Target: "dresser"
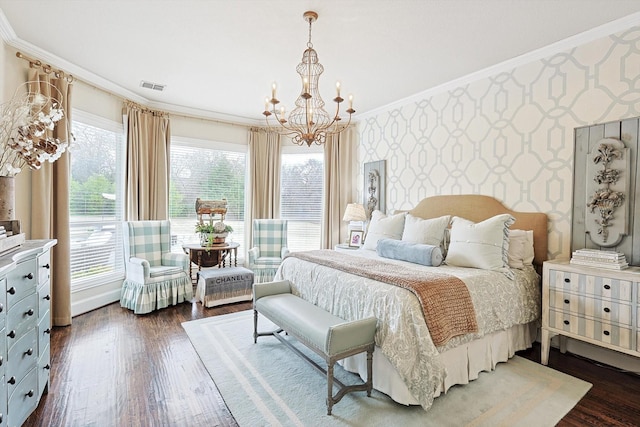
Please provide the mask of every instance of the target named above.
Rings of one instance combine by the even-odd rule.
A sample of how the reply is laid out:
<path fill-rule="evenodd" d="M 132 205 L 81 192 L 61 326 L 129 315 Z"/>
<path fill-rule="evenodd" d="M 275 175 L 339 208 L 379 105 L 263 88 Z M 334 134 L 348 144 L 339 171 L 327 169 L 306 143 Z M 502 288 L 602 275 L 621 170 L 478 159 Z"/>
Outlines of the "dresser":
<path fill-rule="evenodd" d="M 41 397 L 47 390 L 49 380 L 50 360 L 50 278 L 51 268 L 50 249 L 56 244 L 57 240 L 34 240 L 25 242 L 18 248 L 0 256 L 0 426 L 20 426 L 36 408 Z"/>
<path fill-rule="evenodd" d="M 572 265 L 567 261 L 546 261 L 543 266 L 542 313 L 542 348 L 541 363 L 547 366 L 551 339 L 557 335 L 561 336 L 561 352 L 565 350 L 564 337 L 569 337 L 634 356 L 640 357 L 640 329 L 639 325 L 640 309 L 640 268 L 632 267 L 620 271 L 600 268 Z"/>

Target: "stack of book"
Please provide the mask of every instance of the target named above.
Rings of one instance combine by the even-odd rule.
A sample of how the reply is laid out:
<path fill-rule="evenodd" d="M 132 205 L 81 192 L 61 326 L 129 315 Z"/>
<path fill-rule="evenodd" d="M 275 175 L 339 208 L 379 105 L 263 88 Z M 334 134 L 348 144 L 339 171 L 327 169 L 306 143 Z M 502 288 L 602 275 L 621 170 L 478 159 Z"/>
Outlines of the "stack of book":
<path fill-rule="evenodd" d="M 573 252 L 570 262 L 572 264 L 617 270 L 627 269 L 629 265 L 624 254 L 618 252 L 595 250 L 597 249 L 581 249 Z"/>

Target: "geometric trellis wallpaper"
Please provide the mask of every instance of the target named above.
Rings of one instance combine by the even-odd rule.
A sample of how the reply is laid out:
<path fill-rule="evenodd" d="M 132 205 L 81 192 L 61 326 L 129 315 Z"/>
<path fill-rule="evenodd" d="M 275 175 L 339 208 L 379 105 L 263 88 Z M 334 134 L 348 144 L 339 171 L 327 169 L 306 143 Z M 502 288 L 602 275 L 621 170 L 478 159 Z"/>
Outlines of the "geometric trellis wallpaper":
<path fill-rule="evenodd" d="M 546 212 L 549 217 L 549 258 L 570 257 L 570 243 L 573 173 L 574 128 L 585 125 L 640 116 L 640 26 L 627 30 L 465 85 L 380 113 L 359 122 L 358 164 L 380 160 L 387 160 L 387 210 L 411 208 L 424 197 L 443 194 L 483 194 L 493 196 L 513 210 Z M 364 182 L 361 172 L 357 182 Z"/>

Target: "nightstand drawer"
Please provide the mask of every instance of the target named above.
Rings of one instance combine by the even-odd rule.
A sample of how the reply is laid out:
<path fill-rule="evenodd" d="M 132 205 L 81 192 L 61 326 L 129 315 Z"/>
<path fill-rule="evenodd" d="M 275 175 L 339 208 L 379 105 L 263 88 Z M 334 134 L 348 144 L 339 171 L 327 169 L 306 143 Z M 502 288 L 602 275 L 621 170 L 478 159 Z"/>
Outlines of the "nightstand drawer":
<path fill-rule="evenodd" d="M 549 312 L 549 327 L 560 330 L 579 337 L 583 337 L 620 347 L 626 349 L 632 349 L 632 329 L 618 325 L 603 322 L 551 309 Z"/>
<path fill-rule="evenodd" d="M 549 287 L 571 293 L 618 300 L 628 302 L 632 302 L 632 292 L 633 282 L 629 281 L 616 279 L 603 276 L 588 274 L 582 274 L 558 270 L 549 269 Z"/>
<path fill-rule="evenodd" d="M 549 305 L 550 309 L 584 317 L 603 321 L 607 323 L 618 323 L 627 327 L 631 328 L 632 324 L 632 306 L 618 301 L 601 298 L 595 298 L 591 296 L 583 296 L 557 290 L 551 289 L 549 293 Z"/>

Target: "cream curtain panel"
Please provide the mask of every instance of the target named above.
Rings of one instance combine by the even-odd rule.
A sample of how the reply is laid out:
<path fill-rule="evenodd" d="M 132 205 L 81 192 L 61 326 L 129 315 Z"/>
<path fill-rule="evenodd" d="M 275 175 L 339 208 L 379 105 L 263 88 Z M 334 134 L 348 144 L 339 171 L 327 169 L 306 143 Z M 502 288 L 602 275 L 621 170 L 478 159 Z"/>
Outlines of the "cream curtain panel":
<path fill-rule="evenodd" d="M 70 325 L 72 321 L 70 285 L 71 280 L 70 265 L 70 227 L 69 222 L 70 164 L 69 154 L 66 150 L 59 159 L 53 163 L 45 162 L 40 169 L 32 172 L 31 177 L 31 203 L 32 207 L 31 226 L 31 239 L 57 239 L 57 245 L 53 247 L 52 253 L 51 298 L 51 318 L 53 326 L 63 326 Z M 65 117 L 59 121 L 52 135 L 64 141 L 71 141 L 70 129 L 71 117 L 71 97 L 72 85 L 63 77 L 57 78 L 51 73 L 44 73 L 36 69 L 30 69 L 28 76 L 30 84 L 30 91 L 39 93 L 51 90 L 45 83 L 49 83 L 59 90 L 62 97 L 59 101 L 64 110 Z"/>
<path fill-rule="evenodd" d="M 126 100 L 124 111 L 126 116 L 127 150 L 125 186 L 126 195 L 125 202 L 125 220 L 163 220 L 168 219 L 169 189 L 170 170 L 169 166 L 170 156 L 170 121 L 167 113 L 148 109 Z"/>
<path fill-rule="evenodd" d="M 279 134 L 261 129 L 250 129 L 249 134 L 249 171 L 251 191 L 250 209 L 250 219 L 252 224 L 253 219 L 270 219 L 279 217 L 280 199 L 281 145 L 281 138 Z"/>
<path fill-rule="evenodd" d="M 348 203 L 353 203 L 355 198 L 354 189 L 355 177 L 358 171 L 354 166 L 357 162 L 356 154 L 357 138 L 356 126 L 352 126 L 340 134 L 327 137 L 324 148 L 324 205 L 321 241 L 321 247 L 329 249 L 340 243 L 344 243 L 347 238 L 347 225 L 342 219 L 344 212 Z"/>

